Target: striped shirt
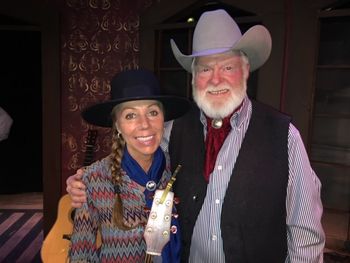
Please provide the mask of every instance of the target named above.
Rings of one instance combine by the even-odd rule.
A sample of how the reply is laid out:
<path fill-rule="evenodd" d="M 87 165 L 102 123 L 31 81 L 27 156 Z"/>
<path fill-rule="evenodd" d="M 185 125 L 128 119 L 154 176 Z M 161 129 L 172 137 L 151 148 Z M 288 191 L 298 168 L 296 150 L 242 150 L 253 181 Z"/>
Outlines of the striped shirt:
<path fill-rule="evenodd" d="M 323 262 L 323 250 L 325 241 L 325 237 L 321 223 L 322 207 L 320 196 L 321 185 L 319 180 L 310 165 L 307 154 L 300 135 L 297 129 L 290 123 L 288 138 L 288 151 L 289 173 L 286 202 L 286 216 L 287 234 L 288 254 L 285 262 Z M 228 184 L 243 140 L 248 127 L 252 111 L 252 106 L 250 101 L 247 97 L 243 103 L 242 108 L 231 117 L 231 123 L 232 129 L 221 148 L 218 154 L 215 166 L 210 178 L 205 199 L 195 225 L 192 237 L 189 262 L 225 262 L 225 258 L 220 226 L 222 206 Z M 172 126 L 172 122 L 168 122 L 166 126 L 164 140 L 162 143 L 163 150 L 167 151 Z M 206 136 L 206 119 L 202 112 L 200 119 L 204 127 L 204 133 Z"/>

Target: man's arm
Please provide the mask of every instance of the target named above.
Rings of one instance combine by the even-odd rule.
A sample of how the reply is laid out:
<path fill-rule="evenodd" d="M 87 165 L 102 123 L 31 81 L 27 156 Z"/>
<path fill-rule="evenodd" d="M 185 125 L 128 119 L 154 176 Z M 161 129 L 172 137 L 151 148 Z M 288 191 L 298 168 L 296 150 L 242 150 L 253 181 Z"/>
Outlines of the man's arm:
<path fill-rule="evenodd" d="M 83 169 L 79 169 L 75 174 L 67 178 L 66 183 L 66 190 L 70 196 L 72 200 L 72 207 L 77 208 L 81 208 L 84 202 L 85 204 L 86 200 L 86 187 L 82 181 L 81 179 L 84 173 Z M 161 143 L 161 147 L 164 152 L 168 152 L 168 147 L 173 121 L 169 121 L 165 123 L 163 137 Z"/>
<path fill-rule="evenodd" d="M 85 204 L 87 199 L 86 196 L 86 187 L 84 183 L 82 181 L 82 177 L 84 173 L 84 169 L 79 169 L 75 174 L 67 178 L 66 183 L 67 186 L 66 189 L 72 200 L 72 207 L 77 208 L 81 208 L 83 204 L 84 202 Z"/>
<path fill-rule="evenodd" d="M 287 214 L 286 223 L 287 221 L 288 255 L 286 262 L 301 262 L 316 263 L 323 262 L 323 250 L 325 242 L 325 235 L 321 223 L 321 218 L 323 210 L 320 194 L 321 184 L 318 178 L 311 167 L 307 154 L 298 130 L 292 125 L 290 125 L 288 140 L 289 168 L 289 179 L 287 191 L 286 208 Z"/>

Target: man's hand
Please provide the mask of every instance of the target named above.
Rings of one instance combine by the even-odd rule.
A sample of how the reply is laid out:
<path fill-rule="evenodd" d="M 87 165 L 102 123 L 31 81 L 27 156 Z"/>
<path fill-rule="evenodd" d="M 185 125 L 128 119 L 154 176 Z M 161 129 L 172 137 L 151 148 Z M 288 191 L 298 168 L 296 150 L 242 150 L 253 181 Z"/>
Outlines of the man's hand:
<path fill-rule="evenodd" d="M 66 184 L 67 184 L 66 190 L 70 196 L 72 201 L 71 205 L 75 208 L 80 208 L 86 200 L 86 188 L 85 184 L 81 181 L 84 171 L 83 169 L 79 169 L 75 174 L 71 176 L 66 180 Z"/>

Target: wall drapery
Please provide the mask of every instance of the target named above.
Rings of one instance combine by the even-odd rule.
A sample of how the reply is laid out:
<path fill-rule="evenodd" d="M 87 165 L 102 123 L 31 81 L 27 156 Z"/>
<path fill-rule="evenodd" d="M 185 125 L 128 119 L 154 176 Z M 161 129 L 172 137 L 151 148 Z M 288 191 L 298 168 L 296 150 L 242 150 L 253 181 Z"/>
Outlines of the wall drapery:
<path fill-rule="evenodd" d="M 139 64 L 139 16 L 141 12 L 152 5 L 152 0 L 137 0 L 133 1 L 123 0 L 66 0 L 62 11 L 61 28 L 61 115 L 62 129 L 61 134 L 62 138 L 62 188 L 65 192 L 65 181 L 68 176 L 73 174 L 82 164 L 85 156 L 86 146 L 85 148 L 86 138 L 89 129 L 98 129 L 98 135 L 94 150 L 96 159 L 106 155 L 110 152 L 110 129 L 99 128 L 89 125 L 81 118 L 80 113 L 84 108 L 97 102 L 103 101 L 109 98 L 110 88 L 109 82 L 115 74 L 125 69 L 137 68 Z"/>

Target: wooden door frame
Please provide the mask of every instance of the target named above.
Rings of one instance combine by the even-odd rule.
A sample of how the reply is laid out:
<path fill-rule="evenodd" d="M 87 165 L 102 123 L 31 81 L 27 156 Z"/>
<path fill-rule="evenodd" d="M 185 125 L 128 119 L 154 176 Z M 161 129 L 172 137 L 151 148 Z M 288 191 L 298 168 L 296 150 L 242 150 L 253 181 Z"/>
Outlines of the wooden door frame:
<path fill-rule="evenodd" d="M 55 220 L 57 211 L 57 204 L 61 194 L 61 127 L 60 114 L 61 106 L 60 63 L 60 46 L 59 41 L 60 37 L 59 22 L 59 9 L 57 5 L 46 1 L 27 1 L 16 0 L 12 1 L 5 1 L 0 7 L 0 14 L 5 15 L 23 22 L 23 25 L 7 25 L 8 28 L 14 27 L 18 30 L 28 30 L 39 31 L 41 34 L 41 57 L 42 69 L 41 73 L 42 79 L 42 145 L 42 152 L 43 198 L 44 227 L 44 235 L 48 232 Z M 24 167 L 13 168 L 20 172 Z"/>

